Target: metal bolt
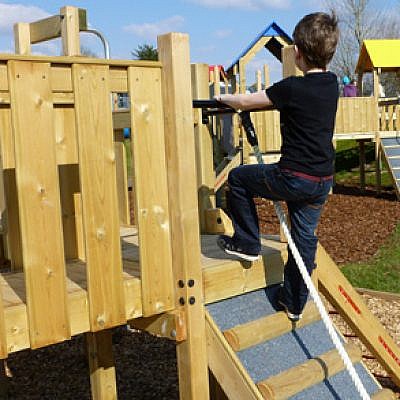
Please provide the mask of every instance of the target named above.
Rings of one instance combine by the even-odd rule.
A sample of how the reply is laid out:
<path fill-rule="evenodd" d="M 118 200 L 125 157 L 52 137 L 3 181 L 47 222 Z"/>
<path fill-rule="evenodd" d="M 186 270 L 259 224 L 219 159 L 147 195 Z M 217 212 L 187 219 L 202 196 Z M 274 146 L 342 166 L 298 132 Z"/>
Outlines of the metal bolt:
<path fill-rule="evenodd" d="M 184 281 L 182 279 L 178 281 L 178 286 L 181 288 L 183 288 L 185 285 Z"/>
<path fill-rule="evenodd" d="M 189 287 L 193 287 L 195 283 L 196 282 L 192 279 L 189 279 L 188 281 L 188 285 Z"/>
<path fill-rule="evenodd" d="M 185 299 L 182 297 L 180 297 L 179 302 L 181 306 L 182 304 L 182 307 L 185 303 Z"/>
<path fill-rule="evenodd" d="M 192 305 L 195 304 L 195 297 L 193 296 L 192 295 L 189 299 L 189 303 Z"/>

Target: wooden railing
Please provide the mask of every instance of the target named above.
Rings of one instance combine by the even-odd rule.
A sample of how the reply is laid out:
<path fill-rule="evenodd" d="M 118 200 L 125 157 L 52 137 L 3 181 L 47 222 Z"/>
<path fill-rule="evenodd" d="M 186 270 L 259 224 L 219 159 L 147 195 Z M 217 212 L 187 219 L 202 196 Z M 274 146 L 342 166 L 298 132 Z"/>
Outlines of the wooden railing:
<path fill-rule="evenodd" d="M 400 130 L 400 123 L 399 125 L 400 117 L 400 107 L 399 98 L 390 98 L 386 99 L 382 99 L 378 101 L 379 113 L 379 131 L 395 131 Z"/>

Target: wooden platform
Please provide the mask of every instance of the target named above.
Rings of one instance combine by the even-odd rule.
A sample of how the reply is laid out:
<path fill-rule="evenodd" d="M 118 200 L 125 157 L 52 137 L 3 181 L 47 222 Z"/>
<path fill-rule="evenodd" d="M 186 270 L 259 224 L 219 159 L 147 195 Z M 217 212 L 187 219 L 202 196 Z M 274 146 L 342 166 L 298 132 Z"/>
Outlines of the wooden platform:
<path fill-rule="evenodd" d="M 201 259 L 203 274 L 203 285 L 205 302 L 209 303 L 258 289 L 281 281 L 283 273 L 283 265 L 286 258 L 286 245 L 279 242 L 279 236 L 269 236 L 263 238 L 262 259 L 254 263 L 235 261 L 220 250 L 216 244 L 216 236 L 207 235 L 201 237 L 202 252 Z M 26 292 L 23 273 L 4 273 L 0 275 L 0 280 L 5 311 L 7 338 L 7 348 L 10 353 L 25 349 L 30 347 L 26 306 Z M 128 320 L 142 316 L 141 289 L 138 241 L 137 229 L 133 227 L 124 227 L 120 229 L 123 261 L 123 282 L 125 298 L 125 312 Z M 71 334 L 75 335 L 90 331 L 87 288 L 86 283 L 86 266 L 84 262 L 79 260 L 67 260 L 67 284 L 69 317 L 71 322 Z"/>

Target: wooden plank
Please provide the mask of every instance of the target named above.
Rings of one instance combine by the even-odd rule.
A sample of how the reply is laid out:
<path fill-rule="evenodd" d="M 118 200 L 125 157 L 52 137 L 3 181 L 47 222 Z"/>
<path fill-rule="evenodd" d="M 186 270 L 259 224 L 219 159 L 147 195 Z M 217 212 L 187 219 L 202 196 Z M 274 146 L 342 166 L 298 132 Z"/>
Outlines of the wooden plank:
<path fill-rule="evenodd" d="M 87 264 L 87 277 L 91 330 L 96 331 L 125 323 L 124 306 L 124 296 L 122 288 L 122 266 L 119 233 L 119 225 L 116 180 L 115 157 L 113 143 L 112 117 L 111 112 L 108 67 L 104 66 L 91 66 L 75 64 L 73 68 L 73 83 L 75 91 L 75 102 L 78 145 L 80 180 L 82 199 L 82 211 L 85 234 L 85 249 Z"/>
<path fill-rule="evenodd" d="M 215 179 L 213 187 L 215 192 L 227 181 L 228 177 L 230 171 L 240 165 L 241 161 L 241 153 L 238 151 L 235 155 L 230 161 L 228 165 L 221 171 Z"/>
<path fill-rule="evenodd" d="M 171 242 L 171 235 L 168 191 L 165 152 L 164 125 L 164 117 L 162 105 L 161 78 L 161 71 L 155 69 L 129 68 L 129 94 L 132 102 L 131 123 L 134 133 L 131 140 L 132 150 L 136 221 L 139 232 L 139 244 L 144 316 L 156 314 L 169 310 L 174 307 Z"/>
<path fill-rule="evenodd" d="M 57 165 L 74 164 L 78 163 L 78 155 L 75 122 L 75 110 L 71 107 L 54 107 L 55 129 Z"/>
<path fill-rule="evenodd" d="M 300 365 L 291 368 L 277 375 L 258 383 L 257 385 L 265 399 L 284 400 L 322 381 L 328 377 L 332 376 L 345 369 L 345 367 L 339 353 L 335 349 L 311 359 Z M 348 344 L 344 346 L 353 363 L 361 361 L 361 351 L 355 344 Z"/>
<path fill-rule="evenodd" d="M 92 399 L 113 400 L 117 399 L 116 372 L 112 346 L 112 330 L 104 330 L 99 332 L 86 334 L 86 339 L 88 352 L 91 389 Z"/>
<path fill-rule="evenodd" d="M 187 336 L 185 320 L 185 316 L 183 312 L 178 310 L 148 317 L 137 318 L 129 321 L 129 325 L 133 328 L 147 331 L 153 335 L 164 337 L 180 342 L 186 340 Z"/>
<path fill-rule="evenodd" d="M 64 250 L 66 259 L 71 259 L 80 258 L 80 254 L 78 249 L 79 245 L 78 232 L 76 221 L 74 195 L 80 191 L 79 180 L 79 170 L 77 164 L 72 164 L 70 165 L 62 165 L 59 167 L 60 189 L 62 216 L 63 226 Z"/>
<path fill-rule="evenodd" d="M 282 59 L 283 77 L 285 78 L 291 76 L 302 76 L 303 72 L 299 69 L 298 68 L 295 62 L 295 54 L 294 45 L 288 45 L 290 46 L 286 46 L 282 47 L 281 51 Z"/>
<path fill-rule="evenodd" d="M 14 149 L 14 137 L 12 133 L 11 114 L 10 108 L 6 108 L 0 107 L 0 129 L 2 133 L 0 136 L 1 161 L 3 169 L 15 168 Z"/>
<path fill-rule="evenodd" d="M 318 275 L 320 290 L 337 310 L 368 349 L 391 375 L 394 382 L 398 385 L 400 384 L 400 349 L 381 324 L 367 307 L 363 300 L 347 280 L 323 248 L 319 246 L 317 252 Z"/>
<path fill-rule="evenodd" d="M 213 149 L 212 136 L 209 131 L 209 127 L 201 122 L 201 109 L 194 109 L 195 119 L 197 122 L 194 126 L 195 147 L 196 157 L 197 184 L 198 190 L 200 226 L 202 232 L 206 232 L 206 218 L 205 213 L 207 209 L 215 207 L 215 194 L 211 192 L 214 184 L 215 176 L 213 162 Z M 209 97 L 209 89 L 207 76 L 208 74 L 208 66 L 205 64 L 191 64 L 191 72 L 192 94 L 193 99 L 204 99 Z"/>
<path fill-rule="evenodd" d="M 213 268 L 209 268 L 205 269 L 203 274 L 205 298 L 205 303 L 210 303 L 265 287 L 265 286 L 283 282 L 283 271 L 285 258 L 287 257 L 286 252 L 282 251 L 282 253 L 271 251 L 260 260 L 250 263 L 243 263 L 231 260 L 225 264 L 221 263 Z"/>
<path fill-rule="evenodd" d="M 252 321 L 246 324 L 236 326 L 223 332 L 225 338 L 232 348 L 233 350 L 237 352 L 287 333 L 293 331 L 293 324 L 287 317 L 286 313 L 282 312 L 277 312 L 277 313 Z M 316 307 L 313 302 L 308 302 L 304 310 L 302 319 L 295 324 L 295 328 L 298 329 L 319 320 L 320 316 Z"/>
<path fill-rule="evenodd" d="M 61 218 L 60 195 L 55 150 L 54 127 L 50 83 L 50 65 L 45 63 L 14 62 L 9 61 L 9 77 L 13 131 L 15 142 L 15 158 L 19 213 L 20 217 L 23 261 L 26 281 L 27 299 L 31 345 L 34 348 L 70 338 L 70 331 L 66 304 L 64 251 Z M 30 96 L 26 95 L 28 89 Z"/>
<path fill-rule="evenodd" d="M 263 398 L 253 381 L 234 352 L 226 341 L 219 329 L 207 311 L 206 314 L 207 351 L 209 367 L 218 382 L 230 400 L 263 400 Z"/>
<path fill-rule="evenodd" d="M 130 225 L 130 210 L 128 193 L 128 189 L 127 166 L 126 155 L 124 143 L 120 142 L 114 142 L 114 148 L 116 156 L 116 163 L 117 185 L 118 200 L 119 218 L 120 224 L 125 225 Z"/>
<path fill-rule="evenodd" d="M 172 33 L 158 37 L 158 45 L 159 59 L 163 63 L 162 74 L 166 151 L 170 221 L 172 237 L 172 253 L 175 282 L 183 281 L 183 287 L 176 288 L 176 304 L 178 308 L 184 310 L 187 323 L 188 337 L 186 341 L 177 345 L 177 357 L 180 394 L 181 398 L 189 398 L 193 400 L 208 399 L 208 377 L 202 285 L 202 277 L 200 261 L 200 247 L 196 177 L 191 93 L 189 43 L 187 34 Z"/>
<path fill-rule="evenodd" d="M 114 130 L 121 129 L 128 127 L 130 128 L 131 126 L 131 115 L 130 111 L 129 111 L 123 110 L 125 111 L 114 111 L 113 114 L 113 124 Z"/>
<path fill-rule="evenodd" d="M 204 233 L 211 234 L 229 234 L 233 235 L 234 232 L 232 222 L 225 212 L 220 208 L 209 208 L 204 211 L 205 224 Z"/>

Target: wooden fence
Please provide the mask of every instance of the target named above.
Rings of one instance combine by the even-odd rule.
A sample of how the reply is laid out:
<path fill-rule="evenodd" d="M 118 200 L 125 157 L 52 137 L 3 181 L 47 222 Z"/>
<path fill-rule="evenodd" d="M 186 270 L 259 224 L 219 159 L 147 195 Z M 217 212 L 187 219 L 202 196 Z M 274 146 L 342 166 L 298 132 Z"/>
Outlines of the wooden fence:
<path fill-rule="evenodd" d="M 202 300 L 199 228 L 198 224 L 193 127 L 191 103 L 188 35 L 170 34 L 160 37 L 158 45 L 160 62 L 103 60 L 80 57 L 51 57 L 0 54 L 0 144 L 6 206 L 3 218 L 12 272 L 1 274 L 0 319 L 0 357 L 25 348 L 37 348 L 69 339 L 73 335 L 87 332 L 91 363 L 92 394 L 94 398 L 115 398 L 115 380 L 109 379 L 111 335 L 109 329 L 133 319 L 164 314 L 166 319 L 179 317 L 180 323 L 173 324 L 174 333 L 163 333 L 185 341 L 177 350 L 181 394 L 186 398 L 203 398 L 208 391 L 208 385 L 203 302 L 188 299 Z M 117 114 L 113 116 L 111 103 L 112 93 L 128 93 L 131 103 L 128 126 L 132 127 L 133 195 L 137 229 L 120 227 L 121 217 L 119 198 L 127 189 L 116 161 L 122 144 L 114 141 L 115 134 L 124 125 Z M 111 383 L 113 394 L 105 396 L 104 374 L 109 389 Z M 123 240 L 137 234 L 137 240 Z M 176 332 L 177 324 L 185 333 Z M 197 361 L 192 364 L 193 353 Z"/>

